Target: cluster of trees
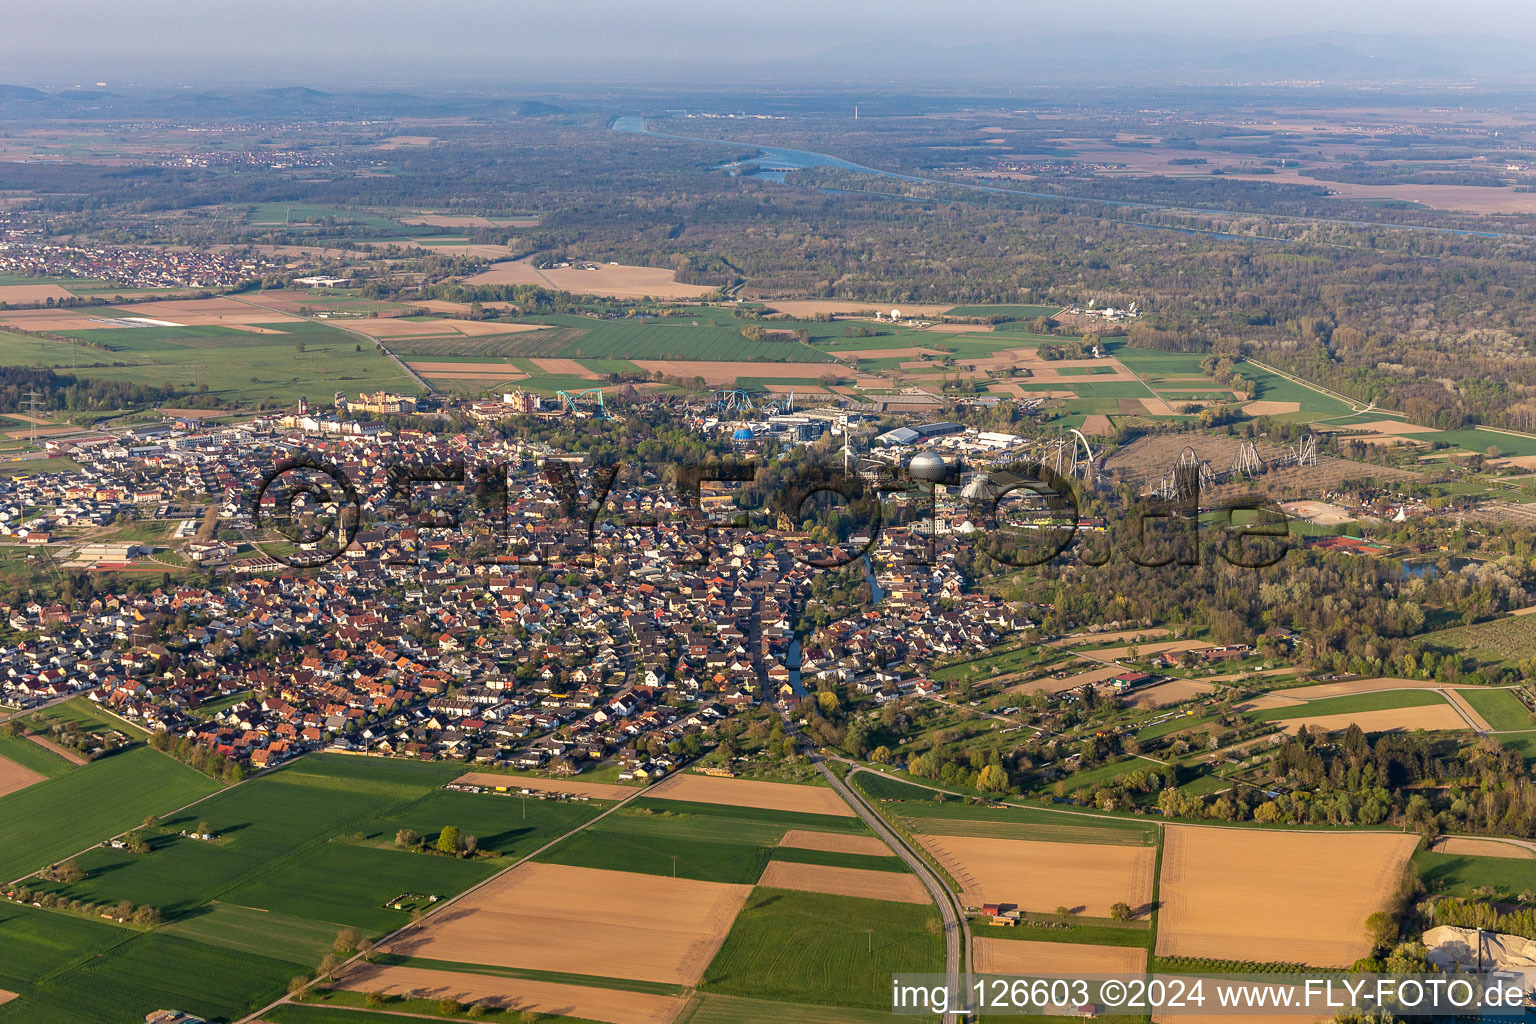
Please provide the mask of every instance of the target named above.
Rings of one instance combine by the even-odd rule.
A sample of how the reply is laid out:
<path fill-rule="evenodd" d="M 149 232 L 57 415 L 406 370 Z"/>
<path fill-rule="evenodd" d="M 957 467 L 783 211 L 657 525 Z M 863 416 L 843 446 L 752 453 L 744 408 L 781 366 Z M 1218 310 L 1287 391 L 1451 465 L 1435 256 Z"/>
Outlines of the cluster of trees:
<path fill-rule="evenodd" d="M 1536 837 L 1536 794 L 1519 751 L 1485 737 L 1466 745 L 1424 734 L 1381 734 L 1371 738 L 1353 725 L 1331 742 L 1303 729 L 1276 749 L 1271 769 L 1278 788 L 1293 788 L 1270 799 L 1255 790 L 1242 790 L 1211 799 L 1171 790 L 1159 794 L 1159 808 L 1168 815 L 1303 825 L 1401 825 L 1429 836 L 1450 830 Z"/>
<path fill-rule="evenodd" d="M 458 857 L 475 858 L 479 849 L 477 836 L 463 833 L 457 825 L 444 825 L 432 840 L 408 828 L 399 829 L 393 843 L 402 849 Z"/>
<path fill-rule="evenodd" d="M 0 410 L 11 412 L 28 410 L 28 393 L 38 393 L 38 408 L 49 411 L 78 412 L 140 408 L 171 402 L 187 407 L 215 408 L 219 405 L 217 396 L 207 393 L 206 384 L 198 389 L 179 389 L 169 384 L 154 386 L 90 376 L 88 371 L 80 375 L 59 373 L 52 370 L 14 366 L 0 366 Z"/>
<path fill-rule="evenodd" d="M 100 738 L 74 720 L 50 718 L 39 714 L 25 720 L 12 720 L 0 727 L 6 736 L 17 737 L 25 735 L 29 727 L 38 734 L 45 734 L 55 744 L 67 748 L 86 760 L 91 761 L 114 754 L 122 745 L 112 733 Z"/>
<path fill-rule="evenodd" d="M 228 783 L 240 782 L 246 775 L 246 767 L 211 747 L 193 742 L 190 738 L 183 736 L 178 738 L 167 732 L 151 732 L 148 741 L 150 746 L 215 779 Z"/>
<path fill-rule="evenodd" d="M 1435 924 L 1469 928 L 1475 928 L 1536 939 L 1536 908 L 1528 907 L 1505 911 L 1493 903 L 1447 898 L 1432 901 L 1429 907 L 1431 920 Z M 1518 897 L 1522 903 L 1536 902 L 1536 894 L 1525 892 Z"/>
<path fill-rule="evenodd" d="M 952 785 L 958 785 L 990 793 L 1004 793 L 1009 789 L 1010 780 L 997 747 L 986 751 L 973 750 L 965 762 L 944 757 L 932 751 L 925 752 L 914 757 L 908 763 L 908 771 L 916 777 L 932 779 Z"/>
<path fill-rule="evenodd" d="M 38 904 L 44 908 L 77 913 L 95 917 L 109 917 L 123 923 L 130 923 L 144 927 L 152 927 L 163 922 L 163 914 L 159 908 L 147 905 L 136 905 L 126 899 L 115 904 L 96 902 L 68 897 L 53 891 L 37 891 L 23 884 L 5 893 L 8 898 L 23 904 Z M 43 873 L 44 880 L 65 881 L 56 871 L 51 879 L 47 871 Z"/>

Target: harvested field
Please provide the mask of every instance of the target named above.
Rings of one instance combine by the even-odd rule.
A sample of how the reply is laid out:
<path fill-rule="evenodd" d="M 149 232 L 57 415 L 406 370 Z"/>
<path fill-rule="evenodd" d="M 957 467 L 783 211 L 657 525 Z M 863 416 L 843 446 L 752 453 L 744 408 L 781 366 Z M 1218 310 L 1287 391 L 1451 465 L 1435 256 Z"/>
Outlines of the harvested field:
<path fill-rule="evenodd" d="M 534 358 L 530 361 L 546 373 L 561 375 L 570 375 L 593 380 L 601 379 L 600 375 L 589 369 L 577 360 L 568 358 Z"/>
<path fill-rule="evenodd" d="M 1184 652 L 1202 650 L 1215 646 L 1208 642 L 1195 640 L 1176 640 L 1137 644 L 1080 652 L 1080 656 L 1102 661 L 1118 661 L 1128 657 L 1134 647 L 1138 658 L 1147 658 L 1157 654 L 1169 652 Z"/>
<path fill-rule="evenodd" d="M 1444 685 L 1432 680 L 1420 680 L 1389 677 L 1376 677 L 1367 679 L 1331 682 L 1289 689 L 1281 691 L 1285 696 L 1307 700 L 1355 694 L 1401 689 L 1433 689 Z"/>
<path fill-rule="evenodd" d="M 1114 666 L 1106 667 L 1074 674 L 1061 679 L 1047 677 L 1024 683 L 1008 688 L 1007 692 L 1032 694 L 1037 693 L 1054 694 L 1080 688 L 1086 684 L 1103 682 L 1124 670 Z"/>
<path fill-rule="evenodd" d="M 710 384 L 734 383 L 741 378 L 801 378 L 814 381 L 828 375 L 838 376 L 841 368 L 822 363 L 706 361 L 633 359 L 634 363 L 646 371 L 658 373 L 671 377 L 691 378 L 698 375 Z M 876 380 L 880 386 L 890 382 Z"/>
<path fill-rule="evenodd" d="M 500 373 L 480 372 L 452 372 L 434 371 L 423 374 L 435 380 L 452 380 L 499 381 L 505 383 L 511 383 L 527 379 L 528 375 L 512 370 Z"/>
<path fill-rule="evenodd" d="M 524 789 L 533 791 L 562 793 L 604 800 L 621 800 L 638 792 L 638 788 L 621 785 L 527 776 L 513 776 L 491 773 L 469 772 L 453 780 L 459 784 L 493 788 L 504 787 L 512 791 Z"/>
<path fill-rule="evenodd" d="M 1344 508 L 1319 501 L 1309 500 L 1283 503 L 1279 506 L 1286 515 L 1303 519 L 1318 525 L 1339 525 L 1355 522 L 1355 518 Z"/>
<path fill-rule="evenodd" d="M 793 829 L 785 833 L 778 845 L 782 847 L 873 856 L 894 856 L 894 852 L 881 840 L 873 836 L 864 836 Z"/>
<path fill-rule="evenodd" d="M 45 776 L 33 771 L 3 757 L 0 757 L 0 797 L 26 788 L 36 783 L 44 780 Z"/>
<path fill-rule="evenodd" d="M 0 990 L 0 1006 L 19 997 L 16 993 L 5 990 Z"/>
<path fill-rule="evenodd" d="M 831 788 L 708 776 L 684 773 L 665 780 L 649 791 L 647 796 L 651 798 L 849 817 L 855 816 L 855 812 Z"/>
<path fill-rule="evenodd" d="M 1156 416 L 1172 416 L 1177 414 L 1167 401 L 1161 398 L 1140 398 L 1141 404 L 1148 414 Z"/>
<path fill-rule="evenodd" d="M 1112 422 L 1107 415 L 1097 414 L 1090 414 L 1085 417 L 1081 429 L 1084 434 L 1090 436 L 1109 436 L 1115 432 Z"/>
<path fill-rule="evenodd" d="M 925 905 L 932 902 L 929 894 L 917 877 L 910 873 L 830 866 L 786 861 L 770 861 L 758 881 L 759 886 Z"/>
<path fill-rule="evenodd" d="M 1089 633 L 1080 633 L 1060 638 L 1051 642 L 1050 646 L 1068 648 L 1090 644 L 1111 643 L 1119 641 L 1134 641 L 1139 642 L 1154 638 L 1167 636 L 1170 631 L 1164 627 L 1146 627 L 1148 628 L 1130 629 L 1111 632 Z"/>
<path fill-rule="evenodd" d="M 337 987 L 356 992 L 379 992 L 397 997 L 412 992 L 416 998 L 435 999 L 452 998 L 461 1003 L 483 1002 L 504 1009 L 619 1024 L 669 1024 L 684 1007 L 685 998 L 512 978 L 407 967 L 382 967 L 364 964 L 349 970 L 340 978 Z"/>
<path fill-rule="evenodd" d="M 1351 432 L 1366 433 L 1374 433 L 1388 435 L 1409 435 L 1417 433 L 1434 433 L 1436 428 L 1423 426 L 1399 420 L 1384 419 L 1365 423 L 1350 424 L 1343 428 Z"/>
<path fill-rule="evenodd" d="M 488 270 L 465 279 L 468 284 L 532 284 L 578 294 L 587 294 L 620 298 L 696 298 L 715 292 L 716 287 L 680 283 L 675 280 L 675 272 L 670 269 L 601 264 L 594 270 L 584 270 L 573 267 L 538 270 L 527 259 L 497 263 Z"/>
<path fill-rule="evenodd" d="M 125 316 L 171 321 L 188 326 L 216 326 L 234 324 L 261 324 L 287 322 L 302 322 L 302 318 L 226 298 L 158 301 L 111 309 L 95 314 L 107 317 Z"/>
<path fill-rule="evenodd" d="M 1215 689 L 1214 684 L 1203 680 L 1171 679 L 1165 682 L 1137 690 L 1128 695 L 1131 700 L 1138 704 L 1148 700 L 1159 707 L 1180 703 L 1210 694 Z"/>
<path fill-rule="evenodd" d="M 60 286 L 49 284 L 39 284 L 35 285 L 10 285 L 0 286 L 0 302 L 12 304 L 42 303 L 51 298 L 56 300 L 74 298 L 73 294 Z"/>
<path fill-rule="evenodd" d="M 903 348 L 835 350 L 828 353 L 837 358 L 853 361 L 871 359 L 915 359 L 924 354 L 940 357 L 948 354 L 937 350 L 919 347 L 907 347 Z M 920 361 L 911 365 L 917 368 L 934 368 L 934 364 Z M 909 365 L 904 363 L 903 369 Z"/>
<path fill-rule="evenodd" d="M 1243 411 L 1251 416 L 1260 416 L 1296 413 L 1300 411 L 1300 403 L 1288 401 L 1265 401 L 1261 400 L 1248 402 L 1241 407 Z"/>
<path fill-rule="evenodd" d="M 54 753 L 77 766 L 86 765 L 88 761 L 73 750 L 62 746 L 43 736 L 37 734 L 27 733 L 26 738 L 32 742 Z"/>
<path fill-rule="evenodd" d="M 1367 733 L 1425 730 L 1432 731 L 1456 731 L 1469 729 L 1468 724 L 1450 704 L 1440 704 L 1288 719 L 1279 723 L 1287 733 L 1295 734 L 1304 724 L 1310 732 L 1318 731 L 1335 732 L 1344 730 L 1354 723 Z"/>
<path fill-rule="evenodd" d="M 493 881 L 445 911 L 430 917 L 423 927 L 389 945 L 388 952 L 433 959 L 580 974 L 590 973 L 598 963 L 606 976 L 689 985 L 696 983 L 721 945 L 752 887 L 654 875 L 528 862 Z"/>
<path fill-rule="evenodd" d="M 990 974 L 1115 974 L 1138 974 L 1145 969 L 1146 950 L 1133 947 L 1118 947 L 1025 940 L 997 939 L 979 936 L 974 939 L 974 966 L 977 973 Z"/>
<path fill-rule="evenodd" d="M 1384 908 L 1419 839 L 1410 835 L 1353 833 L 1310 833 L 1168 825 L 1165 829 L 1157 955 L 1299 963 L 1326 967 L 1347 966 L 1369 953 L 1372 944 L 1364 926 L 1369 915 Z"/>
<path fill-rule="evenodd" d="M 109 307 L 93 307 L 89 310 L 53 309 L 12 310 L 0 311 L 0 326 L 9 327 L 20 330 L 41 332 L 56 331 L 84 331 L 110 329 L 110 325 L 101 323 L 98 319 L 107 319 L 130 315 Z"/>
<path fill-rule="evenodd" d="M 1151 901 L 1156 853 L 1153 847 L 1046 842 L 922 834 L 915 836 L 961 886 L 966 904 L 1009 903 L 1029 912 L 1051 913 L 1063 905 L 1091 916 L 1108 917 L 1113 904 L 1124 901 L 1136 909 Z"/>
<path fill-rule="evenodd" d="M 1435 841 L 1431 847 L 1431 852 L 1450 855 L 1496 857 L 1515 859 L 1536 859 L 1536 849 L 1516 842 L 1489 838 L 1457 837 L 1445 837 Z"/>

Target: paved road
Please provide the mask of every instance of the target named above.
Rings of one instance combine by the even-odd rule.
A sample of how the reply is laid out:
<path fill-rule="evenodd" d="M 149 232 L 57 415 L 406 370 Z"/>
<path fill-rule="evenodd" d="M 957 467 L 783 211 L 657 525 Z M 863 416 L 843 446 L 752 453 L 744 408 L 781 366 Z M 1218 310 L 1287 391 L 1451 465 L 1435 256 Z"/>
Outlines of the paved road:
<path fill-rule="evenodd" d="M 879 816 L 857 792 L 827 767 L 825 758 L 811 750 L 806 756 L 829 783 L 858 814 L 863 821 L 893 850 L 922 881 L 940 911 L 946 944 L 945 973 L 956 987 L 964 980 L 960 974 L 970 974 L 970 949 L 967 940 L 967 927 L 963 904 L 943 879 L 932 870 L 915 850 Z M 780 710 L 790 735 L 804 742 L 805 738 L 785 708 L 781 706 Z M 943 1024 L 956 1024 L 959 1016 L 952 1012 L 942 1015 Z"/>

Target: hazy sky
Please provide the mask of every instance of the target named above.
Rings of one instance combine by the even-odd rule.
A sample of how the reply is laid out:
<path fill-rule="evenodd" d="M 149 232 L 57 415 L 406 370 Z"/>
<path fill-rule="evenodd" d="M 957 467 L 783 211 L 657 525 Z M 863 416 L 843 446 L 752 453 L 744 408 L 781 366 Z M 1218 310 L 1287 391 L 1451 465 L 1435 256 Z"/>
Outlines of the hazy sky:
<path fill-rule="evenodd" d="M 496 75 L 506 80 L 526 79 L 551 68 L 586 78 L 608 61 L 630 69 L 715 66 L 813 54 L 832 46 L 896 39 L 942 46 L 1017 40 L 1024 44 L 1037 33 L 1116 31 L 1256 37 L 1317 32 L 1484 33 L 1500 38 L 1536 35 L 1536 4 L 1523 0 L 1299 0 L 1261 4 L 1246 0 L 878 0 L 764 0 L 748 3 L 708 0 L 503 0 L 264 0 L 236 5 L 218 0 L 9 0 L 0 6 L 0 83 L 53 85 L 94 80 L 151 81 L 242 79 L 389 82 L 439 75 L 445 78 Z"/>

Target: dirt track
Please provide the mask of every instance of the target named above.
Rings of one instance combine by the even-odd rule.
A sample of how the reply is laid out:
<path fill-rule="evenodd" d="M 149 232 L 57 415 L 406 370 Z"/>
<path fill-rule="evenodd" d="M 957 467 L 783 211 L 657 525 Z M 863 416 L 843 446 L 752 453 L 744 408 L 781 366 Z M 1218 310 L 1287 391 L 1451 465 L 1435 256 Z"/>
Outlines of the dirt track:
<path fill-rule="evenodd" d="M 25 737 L 32 742 L 54 753 L 77 766 L 86 765 L 87 760 L 74 751 L 64 747 L 40 735 L 28 733 Z"/>

